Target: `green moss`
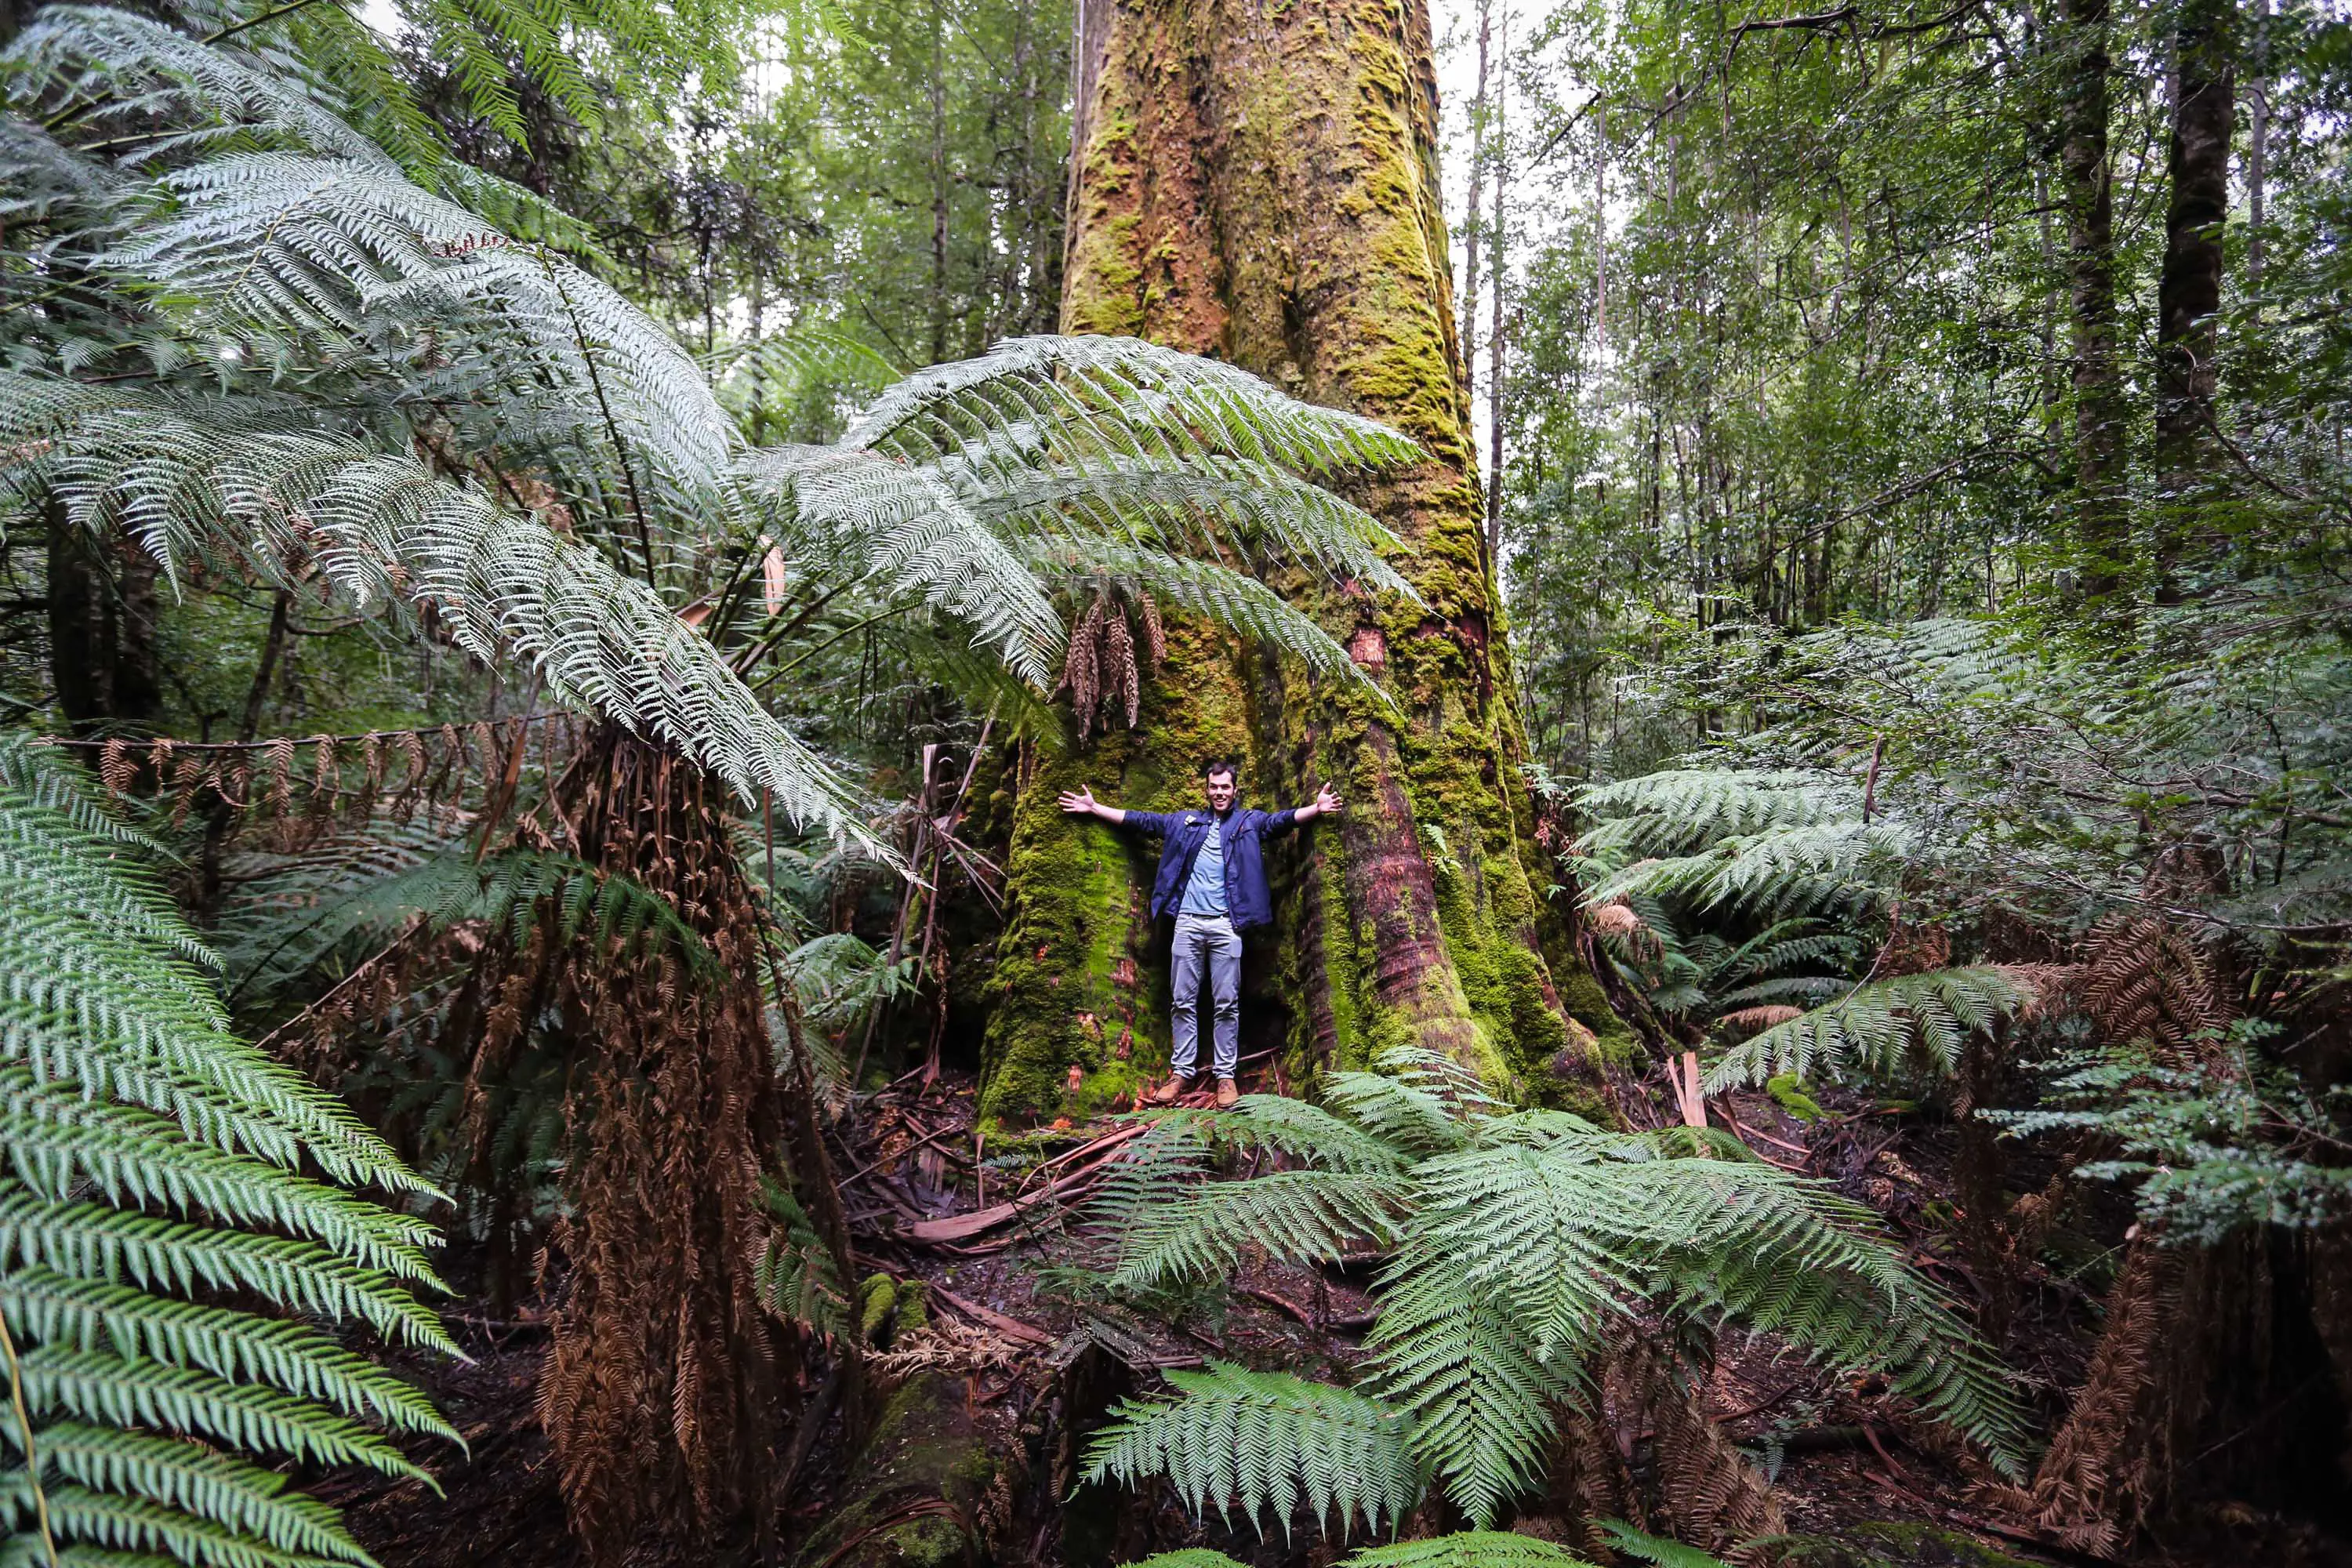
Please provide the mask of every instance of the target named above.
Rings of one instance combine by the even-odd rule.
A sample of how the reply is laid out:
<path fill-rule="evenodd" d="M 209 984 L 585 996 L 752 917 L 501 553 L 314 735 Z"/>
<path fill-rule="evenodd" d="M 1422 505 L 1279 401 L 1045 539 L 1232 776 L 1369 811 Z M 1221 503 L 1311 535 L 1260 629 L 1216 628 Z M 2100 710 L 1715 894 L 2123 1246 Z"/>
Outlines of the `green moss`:
<path fill-rule="evenodd" d="M 888 1327 L 897 1303 L 896 1281 L 887 1273 L 876 1273 L 863 1281 L 860 1289 L 860 1334 L 866 1342 L 878 1344 L 883 1342 L 884 1331 Z"/>
<path fill-rule="evenodd" d="M 969 1518 L 979 1507 L 994 1475 L 995 1465 L 984 1436 L 975 1429 L 949 1378 L 925 1373 L 900 1388 L 888 1399 L 847 1474 L 852 1478 L 850 1494 L 802 1545 L 795 1560 L 802 1564 L 841 1564 L 845 1568 L 929 1568 L 971 1561 L 970 1544 L 954 1522 L 933 1515 L 877 1530 L 871 1527 L 908 1499 L 941 1498 Z"/>
<path fill-rule="evenodd" d="M 1789 1115 L 1801 1122 L 1811 1123 L 1820 1121 L 1825 1112 L 1817 1100 L 1808 1093 L 1801 1077 L 1793 1073 L 1783 1073 L 1769 1079 L 1765 1086 L 1769 1094 Z"/>
<path fill-rule="evenodd" d="M 1233 653 L 1223 639 L 1196 626 L 1170 625 L 1168 662 L 1146 688 L 1140 728 L 1113 732 L 1056 756 L 1038 748 L 1015 803 L 1007 880 L 1012 902 L 990 984 L 991 1010 L 983 1053 L 981 1117 L 990 1128 L 1018 1128 L 1065 1116 L 1076 1121 L 1125 1105 L 1150 1077 L 1164 1073 L 1169 1058 L 1168 1024 L 1159 1000 L 1164 993 L 1165 954 L 1147 907 L 1158 842 L 1059 811 L 1057 794 L 1085 784 L 1106 802 L 1162 812 L 1199 803 L 1199 765 L 1212 755 L 1245 755 L 1251 730 Z"/>

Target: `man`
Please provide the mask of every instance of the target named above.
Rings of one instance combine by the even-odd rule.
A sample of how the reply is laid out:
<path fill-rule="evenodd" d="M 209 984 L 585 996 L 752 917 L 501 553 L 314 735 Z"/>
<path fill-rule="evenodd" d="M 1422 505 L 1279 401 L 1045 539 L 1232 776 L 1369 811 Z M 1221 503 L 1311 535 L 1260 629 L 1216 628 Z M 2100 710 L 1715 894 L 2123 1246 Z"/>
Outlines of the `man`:
<path fill-rule="evenodd" d="M 1238 1098 L 1239 991 L 1243 931 L 1272 921 L 1271 900 L 1263 868 L 1261 840 L 1343 807 L 1327 784 L 1308 805 L 1270 814 L 1236 806 L 1237 767 L 1220 759 L 1203 768 L 1208 812 L 1152 813 L 1102 805 L 1085 788 L 1058 796 L 1063 810 L 1163 837 L 1150 907 L 1154 919 L 1173 915 L 1171 1077 L 1146 1096 L 1150 1104 L 1171 1105 L 1185 1093 L 1197 1069 L 1199 985 L 1205 967 L 1211 986 L 1217 1105 L 1231 1106 Z"/>

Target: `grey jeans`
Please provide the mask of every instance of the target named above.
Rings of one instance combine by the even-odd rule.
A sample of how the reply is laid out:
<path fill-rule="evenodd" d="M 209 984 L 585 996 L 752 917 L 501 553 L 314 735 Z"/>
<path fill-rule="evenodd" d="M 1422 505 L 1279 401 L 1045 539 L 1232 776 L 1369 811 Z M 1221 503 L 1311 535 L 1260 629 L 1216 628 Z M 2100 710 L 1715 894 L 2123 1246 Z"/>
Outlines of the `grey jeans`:
<path fill-rule="evenodd" d="M 1172 954 L 1172 1072 L 1178 1079 L 1192 1077 L 1197 1069 L 1199 993 L 1203 967 L 1208 971 L 1213 1025 L 1213 1069 L 1218 1078 L 1233 1079 L 1238 1068 L 1239 990 L 1243 942 L 1228 917 L 1180 914 L 1175 924 Z"/>

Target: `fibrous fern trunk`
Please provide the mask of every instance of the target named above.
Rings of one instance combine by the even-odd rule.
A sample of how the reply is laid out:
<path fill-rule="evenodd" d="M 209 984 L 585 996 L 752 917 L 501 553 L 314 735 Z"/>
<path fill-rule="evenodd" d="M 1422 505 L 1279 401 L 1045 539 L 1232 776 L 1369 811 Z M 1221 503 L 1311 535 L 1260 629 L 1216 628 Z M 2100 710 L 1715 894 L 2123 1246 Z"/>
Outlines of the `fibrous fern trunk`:
<path fill-rule="evenodd" d="M 543 1004 L 568 1049 L 562 1216 L 552 1240 L 565 1266 L 540 1401 L 576 1531 L 601 1561 L 650 1540 L 689 1550 L 757 1528 L 777 1450 L 780 1383 L 795 1370 L 793 1333 L 764 1312 L 754 1269 L 768 1229 L 762 1187 L 786 1152 L 816 1142 L 793 1074 L 778 1075 L 761 980 L 770 962 L 754 899 L 730 842 L 727 788 L 675 753 L 609 727 L 555 794 L 578 854 L 607 878 L 627 877 L 672 907 L 700 945 L 695 952 L 592 931 L 511 973 L 485 1018 L 480 1070 Z M 819 1148 L 819 1168 L 795 1182 L 837 1254 L 847 1251 Z"/>
<path fill-rule="evenodd" d="M 1558 1094 L 1592 1069 L 1602 1037 L 1624 1037 L 1598 987 L 1565 942 L 1544 940 L 1554 920 L 1537 891 L 1550 881 L 1519 770 L 1526 755 L 1475 479 L 1436 165 L 1436 106 L 1426 6 L 1380 0 L 1326 0 L 1284 7 L 1151 0 L 1091 0 L 1082 5 L 1064 331 L 1129 334 L 1237 363 L 1303 398 L 1381 418 L 1421 442 L 1429 459 L 1357 495 L 1404 543 L 1398 565 L 1425 605 L 1286 584 L 1394 700 L 1317 684 L 1214 637 L 1175 635 L 1139 731 L 1069 755 L 1032 757 L 1018 795 L 1010 868 L 1011 914 L 994 983 L 984 1106 L 1000 1117 L 1086 1109 L 1091 1084 L 1123 1089 L 1150 1054 L 1129 1037 L 1156 1032 L 1136 879 L 1144 869 L 1100 827 L 1055 816 L 1054 792 L 1083 782 L 1128 804 L 1163 808 L 1193 799 L 1200 762 L 1222 751 L 1246 756 L 1245 793 L 1267 805 L 1295 804 L 1328 780 L 1349 801 L 1348 814 L 1307 837 L 1273 948 L 1293 1065 L 1363 1064 L 1386 1045 L 1420 1043 L 1473 1066 L 1493 1083 Z"/>

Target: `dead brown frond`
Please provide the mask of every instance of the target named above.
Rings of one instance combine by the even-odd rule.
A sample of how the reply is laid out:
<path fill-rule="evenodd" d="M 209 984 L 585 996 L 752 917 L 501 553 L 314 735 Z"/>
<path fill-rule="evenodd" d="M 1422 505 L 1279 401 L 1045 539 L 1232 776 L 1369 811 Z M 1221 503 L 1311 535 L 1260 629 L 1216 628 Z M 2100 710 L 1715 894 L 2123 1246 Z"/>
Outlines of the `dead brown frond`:
<path fill-rule="evenodd" d="M 1940 924 L 1906 919 L 1902 906 L 1897 906 L 1887 935 L 1874 961 L 1872 972 L 1877 976 L 1886 978 L 1929 973 L 1950 966 L 1952 947 L 1949 931 Z"/>
<path fill-rule="evenodd" d="M 1722 1015 L 1714 1021 L 1717 1024 L 1755 1031 L 1769 1028 L 1802 1016 L 1805 1009 L 1784 1004 L 1768 1004 L 1738 1009 Z"/>
<path fill-rule="evenodd" d="M 1676 1539 L 1734 1553 L 1740 1542 L 1786 1533 L 1785 1516 L 1764 1475 L 1746 1458 L 1706 1412 L 1696 1390 L 1685 1385 L 1670 1358 L 1646 1343 L 1621 1345 L 1608 1374 L 1612 1399 L 1622 1405 L 1621 1419 L 1636 1418 L 1652 1431 L 1655 1497 L 1654 1523 Z"/>
<path fill-rule="evenodd" d="M 1114 692 L 1123 699 L 1127 728 L 1133 729 L 1139 715 L 1140 682 L 1134 639 L 1124 614 L 1113 613 L 1105 617 L 1101 635 L 1102 644 L 1099 663 L 1107 696 Z"/>
<path fill-rule="evenodd" d="M 2095 930 L 2085 946 L 2078 985 L 2082 1007 L 2110 1043 L 2147 1042 L 2162 1060 L 2177 1063 L 2210 1058 L 2213 1039 L 2229 1022 L 2233 1011 L 2207 954 L 2179 925 L 2160 916 L 2142 915 L 2114 919 Z"/>
<path fill-rule="evenodd" d="M 2156 1415 L 2152 1408 L 2161 1381 L 2157 1363 L 2164 1328 L 2174 1313 L 2179 1270 L 2178 1256 L 2145 1238 L 2135 1240 L 2106 1303 L 2107 1321 L 2067 1420 L 2047 1450 L 2030 1487 L 1992 1489 L 1987 1500 L 2029 1521 L 2072 1550 L 2110 1557 L 2135 1534 L 2158 1500 Z"/>
<path fill-rule="evenodd" d="M 729 841 L 719 788 L 690 765 L 629 736 L 607 732 L 601 764 L 583 769 L 577 814 L 583 855 L 607 875 L 628 876 L 677 908 L 709 951 L 710 963 L 690 973 L 667 951 L 571 952 L 552 954 L 552 1001 L 573 1058 L 563 1184 L 568 1212 L 552 1245 L 568 1265 L 542 1384 L 541 1406 L 579 1538 L 602 1558 L 619 1558 L 646 1529 L 676 1541 L 699 1540 L 760 1493 L 759 1458 L 773 1451 L 780 1361 L 791 1349 L 758 1302 L 753 1267 L 766 1237 L 761 1181 L 782 1136 L 782 1107 L 760 985 L 759 918 Z"/>
<path fill-rule="evenodd" d="M 1081 738 L 1090 732 L 1100 695 L 1099 658 L 1097 635 L 1105 611 L 1102 599 L 1093 600 L 1072 630 L 1062 679 L 1071 693 Z"/>

